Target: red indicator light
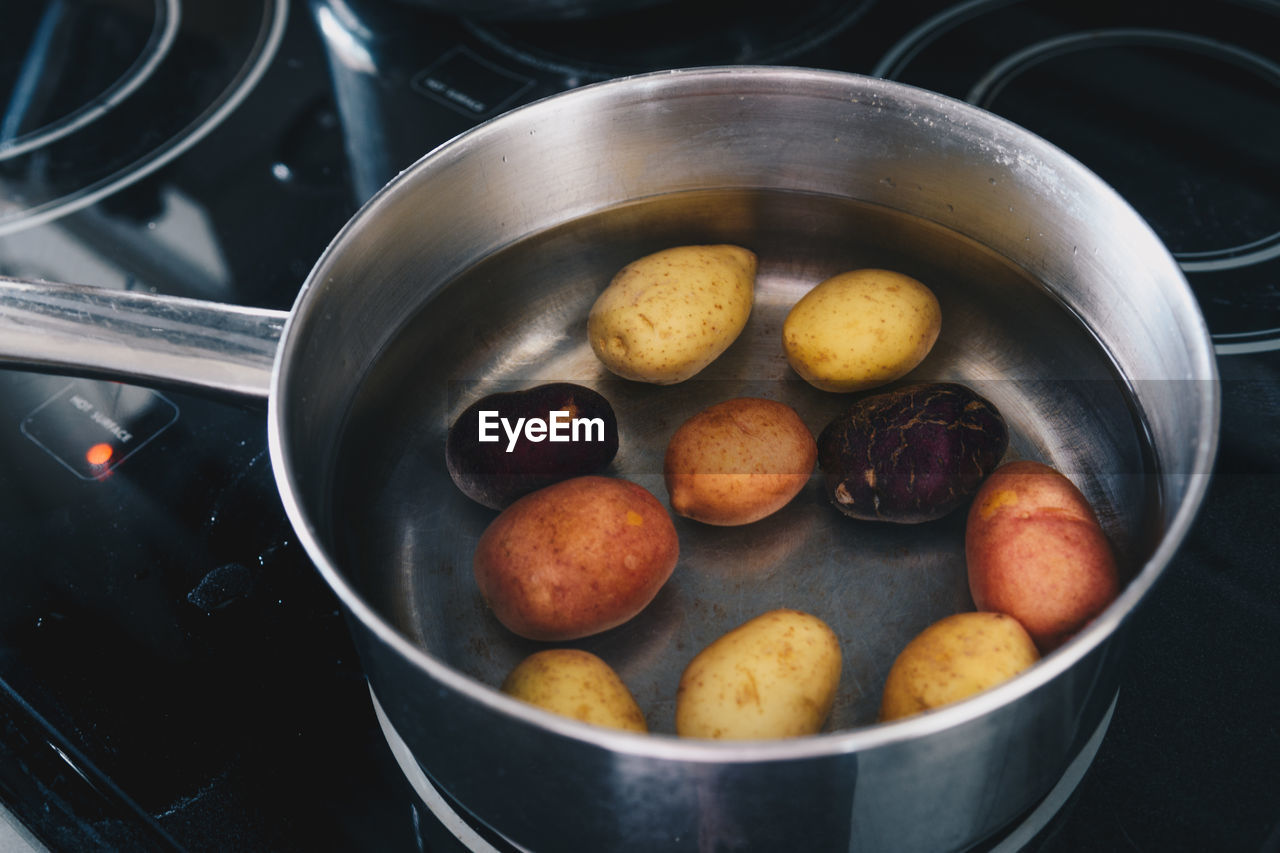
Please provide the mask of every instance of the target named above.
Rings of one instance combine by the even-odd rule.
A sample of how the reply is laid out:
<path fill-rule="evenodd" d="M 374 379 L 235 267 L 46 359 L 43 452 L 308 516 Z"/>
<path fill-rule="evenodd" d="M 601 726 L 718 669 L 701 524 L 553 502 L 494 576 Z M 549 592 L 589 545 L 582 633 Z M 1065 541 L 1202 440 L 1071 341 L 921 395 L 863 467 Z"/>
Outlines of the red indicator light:
<path fill-rule="evenodd" d="M 99 443 L 90 447 L 86 452 L 85 457 L 89 464 L 96 466 L 104 465 L 110 460 L 113 455 L 114 451 L 111 445 L 106 443 Z"/>

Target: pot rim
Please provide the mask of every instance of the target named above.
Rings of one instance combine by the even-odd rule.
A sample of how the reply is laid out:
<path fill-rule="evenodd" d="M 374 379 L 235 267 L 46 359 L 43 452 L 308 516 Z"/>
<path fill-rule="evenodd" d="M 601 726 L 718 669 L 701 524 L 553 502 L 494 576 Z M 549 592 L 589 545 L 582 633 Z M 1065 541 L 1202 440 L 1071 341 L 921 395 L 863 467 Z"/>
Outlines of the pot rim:
<path fill-rule="evenodd" d="M 300 501 L 287 458 L 284 433 L 285 381 L 296 326 L 304 323 L 331 258 L 340 252 L 357 224 L 377 216 L 377 211 L 417 173 L 430 170 L 437 160 L 465 155 L 471 141 L 502 130 L 512 114 L 533 115 L 566 98 L 584 101 L 607 99 L 616 88 L 662 91 L 730 76 L 785 81 L 793 87 L 807 82 L 855 87 L 861 97 L 909 96 L 917 105 L 961 114 L 965 122 L 999 131 L 999 140 L 1016 142 L 1019 154 L 1082 178 L 1094 194 L 1127 211 L 1158 245 L 1163 245 L 1142 217 L 1110 185 L 1065 152 L 1014 123 L 965 102 L 910 85 L 854 73 L 779 66 L 744 65 L 671 69 L 617 78 L 554 94 L 486 121 L 432 149 L 368 200 L 335 236 L 308 275 L 287 318 L 273 367 L 268 402 L 268 442 L 273 470 L 286 513 L 316 569 L 353 617 L 379 640 L 438 683 L 499 714 L 548 731 L 613 752 L 658 759 L 713 763 L 742 763 L 784 761 L 858 752 L 923 737 L 971 722 L 1017 700 L 1058 677 L 1111 638 L 1157 581 L 1188 534 L 1207 491 L 1218 443 L 1220 400 L 1217 368 L 1207 324 L 1177 263 L 1165 249 L 1166 278 L 1183 285 L 1167 297 L 1179 303 L 1180 316 L 1194 318 L 1195 375 L 1181 378 L 1196 382 L 1202 406 L 1193 463 L 1183 498 L 1154 551 L 1110 606 L 1071 640 L 1016 677 L 965 700 L 894 721 L 788 739 L 761 741 L 721 741 L 686 738 L 668 733 L 633 733 L 587 724 L 534 707 L 453 668 L 409 640 L 372 608 L 346 579 Z"/>

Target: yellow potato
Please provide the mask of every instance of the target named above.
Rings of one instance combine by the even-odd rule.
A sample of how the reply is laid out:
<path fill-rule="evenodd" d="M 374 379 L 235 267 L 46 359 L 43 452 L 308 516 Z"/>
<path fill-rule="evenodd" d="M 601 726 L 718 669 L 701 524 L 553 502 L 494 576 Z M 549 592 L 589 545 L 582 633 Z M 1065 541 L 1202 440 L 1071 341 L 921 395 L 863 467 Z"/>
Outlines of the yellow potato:
<path fill-rule="evenodd" d="M 673 510 L 679 515 L 713 525 L 730 526 L 748 524 L 776 512 L 792 500 L 808 482 L 817 460 L 817 446 L 813 435 L 794 409 L 782 403 L 762 398 L 734 398 L 702 410 L 683 424 L 671 437 L 664 458 L 664 477 Z"/>
<path fill-rule="evenodd" d="M 594 352 L 609 370 L 624 378 L 658 384 L 676 384 L 698 373 L 728 348 L 743 330 L 752 309 L 757 258 L 750 250 L 730 245 L 701 245 L 670 248 L 636 260 L 623 268 L 595 301 L 588 318 L 588 337 Z"/>
<path fill-rule="evenodd" d="M 1029 634 L 1014 617 L 992 612 L 965 612 L 943 618 L 920 633 L 899 654 L 886 679 L 880 711 L 881 721 L 893 720 L 961 700 L 1005 681 L 1035 663 L 1040 658 L 1037 649 Z"/>
<path fill-rule="evenodd" d="M 529 656 L 513 669 L 501 685 L 502 692 L 549 711 L 595 725 L 647 733 L 647 726 L 642 712 L 631 693 L 616 672 L 602 659 L 586 651 L 573 649 L 548 649 Z"/>
<path fill-rule="evenodd" d="M 696 656 L 685 669 L 677 690 L 676 729 L 679 736 L 720 739 L 767 739 L 793 737 L 818 733 L 831 711 L 840 678 L 842 660 L 838 640 L 833 631 L 819 618 L 795 610 L 779 609 L 762 614 L 717 639 Z"/>
<path fill-rule="evenodd" d="M 935 343 L 941 328 L 941 310 L 935 294 L 919 281 L 900 273 L 877 269 L 861 269 L 834 276 L 814 287 L 793 306 L 783 325 L 783 345 L 789 363 L 800 376 L 819 389 L 836 392 L 853 392 L 887 384 L 905 375 L 923 360 Z"/>

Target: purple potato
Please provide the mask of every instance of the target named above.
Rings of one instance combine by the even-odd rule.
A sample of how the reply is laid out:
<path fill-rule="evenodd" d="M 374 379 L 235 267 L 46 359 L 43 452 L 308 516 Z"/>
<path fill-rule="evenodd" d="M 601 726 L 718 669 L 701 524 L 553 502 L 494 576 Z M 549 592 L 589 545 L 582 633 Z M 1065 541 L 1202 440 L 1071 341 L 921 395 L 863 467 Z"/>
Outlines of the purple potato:
<path fill-rule="evenodd" d="M 853 518 L 911 524 L 941 518 L 966 502 L 1000 461 L 1008 446 L 1008 432 L 1004 419 L 994 405 L 965 386 L 953 383 L 931 383 L 914 385 L 863 398 L 825 427 L 818 439 L 818 459 L 828 497 L 841 512 Z"/>
<path fill-rule="evenodd" d="M 570 383 L 550 383 L 519 391 L 496 393 L 478 400 L 461 413 L 449 430 L 446 442 L 446 466 L 456 485 L 471 499 L 493 509 L 503 509 L 523 495 L 565 479 L 598 472 L 610 464 L 619 448 L 616 416 L 608 400 L 592 389 Z"/>

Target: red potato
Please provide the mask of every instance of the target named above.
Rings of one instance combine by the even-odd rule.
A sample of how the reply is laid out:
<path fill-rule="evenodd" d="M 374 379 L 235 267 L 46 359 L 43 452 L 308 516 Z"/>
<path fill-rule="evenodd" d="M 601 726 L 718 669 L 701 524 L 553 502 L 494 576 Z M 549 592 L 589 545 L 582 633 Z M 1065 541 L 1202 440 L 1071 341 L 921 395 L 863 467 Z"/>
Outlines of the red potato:
<path fill-rule="evenodd" d="M 479 591 L 498 619 L 512 632 L 533 640 L 562 641 L 588 636 L 624 623 L 648 605 L 673 572 L 678 558 L 678 537 L 666 508 L 645 488 L 626 480 L 586 475 L 551 485 L 518 499 L 495 518 L 480 536 L 472 563 Z"/>
<path fill-rule="evenodd" d="M 1089 502 L 1066 476 L 1045 464 L 1020 460 L 1000 467 L 983 483 L 971 506 L 966 525 L 965 548 L 970 590 L 978 610 L 1006 613 L 1022 623 L 1043 654 L 1061 645 L 1110 604 L 1119 593 L 1118 571 L 1112 550 Z"/>

